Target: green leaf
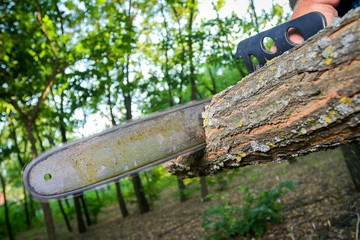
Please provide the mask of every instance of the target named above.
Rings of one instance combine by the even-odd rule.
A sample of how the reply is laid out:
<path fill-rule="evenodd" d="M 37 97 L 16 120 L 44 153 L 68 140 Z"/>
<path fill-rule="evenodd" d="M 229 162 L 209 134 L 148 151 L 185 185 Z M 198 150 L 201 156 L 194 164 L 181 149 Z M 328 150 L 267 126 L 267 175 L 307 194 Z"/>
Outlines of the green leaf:
<path fill-rule="evenodd" d="M 43 58 L 45 56 L 46 52 L 46 50 L 45 52 L 44 50 L 40 52 L 39 57 L 39 58 Z"/>
<path fill-rule="evenodd" d="M 8 55 L 4 55 L 3 58 L 3 59 L 5 62 L 9 62 L 9 56 Z"/>

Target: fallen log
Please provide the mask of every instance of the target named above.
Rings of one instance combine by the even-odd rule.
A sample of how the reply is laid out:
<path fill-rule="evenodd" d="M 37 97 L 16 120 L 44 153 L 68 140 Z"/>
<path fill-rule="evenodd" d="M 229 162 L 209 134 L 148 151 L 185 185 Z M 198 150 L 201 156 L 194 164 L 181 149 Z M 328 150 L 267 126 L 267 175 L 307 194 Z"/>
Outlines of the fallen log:
<path fill-rule="evenodd" d="M 283 161 L 299 155 L 359 140 L 360 132 L 360 8 L 351 11 L 341 19 L 335 19 L 332 25 L 323 30 L 315 36 L 277 58 L 270 61 L 263 67 L 254 73 L 249 75 L 233 86 L 214 96 L 203 115 L 207 146 L 204 150 L 191 154 L 181 156 L 165 164 L 166 171 L 183 178 L 215 174 L 223 169 L 240 167 L 272 161 Z"/>

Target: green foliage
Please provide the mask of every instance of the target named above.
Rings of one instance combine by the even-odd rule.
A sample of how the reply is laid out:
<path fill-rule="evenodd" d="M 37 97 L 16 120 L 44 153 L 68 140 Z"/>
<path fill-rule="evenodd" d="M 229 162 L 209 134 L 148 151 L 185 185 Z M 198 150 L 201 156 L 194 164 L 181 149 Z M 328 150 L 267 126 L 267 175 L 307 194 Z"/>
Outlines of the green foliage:
<path fill-rule="evenodd" d="M 278 203 L 278 199 L 287 192 L 287 189 L 293 191 L 294 187 L 290 181 L 284 181 L 277 187 L 267 190 L 258 189 L 257 191 L 250 190 L 247 186 L 240 189 L 245 196 L 241 199 L 242 203 L 241 205 L 232 205 L 229 200 L 229 195 L 222 195 L 216 194 L 214 198 L 220 198 L 220 204 L 207 209 L 204 213 L 204 218 L 202 224 L 202 228 L 209 233 L 204 239 L 224 239 L 238 235 L 249 237 L 259 237 L 264 233 L 267 223 L 277 223 L 281 221 L 281 213 L 280 211 L 283 206 L 282 204 Z"/>
<path fill-rule="evenodd" d="M 152 0 L 122 1 L 100 0 L 82 1 L 61 0 L 45 1 L 21 0 L 23 1 L 5 0 L 0 2 L 0 160 L 0 170 L 5 179 L 8 199 L 14 200 L 9 210 L 14 232 L 23 230 L 25 217 L 20 215 L 24 213 L 21 174 L 23 167 L 32 160 L 34 152 L 33 145 L 38 154 L 64 142 L 73 140 L 82 135 L 82 130 L 90 115 L 97 114 L 107 119 L 111 125 L 119 124 L 135 115 L 147 114 L 189 101 L 193 98 L 192 91 L 196 87 L 196 98 L 209 97 L 238 82 L 245 74 L 244 63 L 236 60 L 234 50 L 239 40 L 253 33 L 254 25 L 247 16 L 237 16 L 233 14 L 222 18 L 219 13 L 226 4 L 227 0 L 213 0 L 213 7 L 216 17 L 212 19 L 199 19 L 199 1 L 185 0 L 158 1 Z M 142 177 L 145 191 L 152 203 L 160 198 L 161 190 L 167 187 L 177 185 L 177 179 L 167 173 L 161 167 L 145 173 Z M 99 190 L 100 202 L 94 192 L 86 193 L 89 211 L 95 221 L 102 207 L 116 202 L 116 191 L 111 185 L 107 191 Z M 260 30 L 267 25 L 282 22 L 286 16 L 281 6 L 275 4 L 269 12 L 257 11 Z M 126 201 L 135 201 L 132 183 L 126 178 L 121 181 L 121 189 Z M 208 180 L 219 190 L 226 188 L 231 180 L 231 175 L 224 174 Z M 199 190 L 198 179 L 184 180 L 186 186 L 185 194 L 188 198 Z M 63 221 L 57 202 L 50 202 L 55 222 Z M 32 224 L 44 225 L 39 204 L 35 203 L 37 215 L 32 218 Z M 72 219 L 75 215 L 72 200 L 69 208 L 64 208 Z M 31 143 L 27 125 L 30 125 L 36 143 Z M 0 224 L 5 225 L 0 215 Z"/>

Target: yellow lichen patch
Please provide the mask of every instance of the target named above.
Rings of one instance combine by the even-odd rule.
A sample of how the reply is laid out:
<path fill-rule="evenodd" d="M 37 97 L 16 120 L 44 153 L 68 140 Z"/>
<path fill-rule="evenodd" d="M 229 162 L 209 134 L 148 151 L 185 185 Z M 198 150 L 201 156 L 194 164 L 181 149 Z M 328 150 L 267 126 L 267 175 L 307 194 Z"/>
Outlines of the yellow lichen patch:
<path fill-rule="evenodd" d="M 332 46 L 328 46 L 326 49 L 330 51 L 330 57 L 333 57 L 334 53 L 333 48 Z"/>
<path fill-rule="evenodd" d="M 339 102 L 342 103 L 350 104 L 352 101 L 351 99 L 344 97 L 342 98 L 341 98 Z"/>
<path fill-rule="evenodd" d="M 324 119 L 326 123 L 330 124 L 331 122 L 329 117 L 325 117 L 325 119 Z"/>
<path fill-rule="evenodd" d="M 307 120 L 311 123 L 314 123 L 316 120 L 312 118 L 312 119 Z"/>
<path fill-rule="evenodd" d="M 268 142 L 265 144 L 271 147 L 276 147 L 276 145 L 270 142 Z"/>
<path fill-rule="evenodd" d="M 336 114 L 334 110 L 331 110 L 330 109 L 329 114 L 334 115 Z"/>
<path fill-rule="evenodd" d="M 246 155 L 246 153 L 242 151 L 238 151 L 237 154 L 237 155 L 241 157 L 245 157 Z"/>
<path fill-rule="evenodd" d="M 323 60 L 323 63 L 326 65 L 330 65 L 332 61 L 332 58 L 328 58 L 325 60 Z"/>
<path fill-rule="evenodd" d="M 206 113 L 203 121 L 203 126 L 207 126 L 208 121 L 209 117 L 210 117 L 208 113 Z"/>
<path fill-rule="evenodd" d="M 316 58 L 318 55 L 317 51 L 313 57 L 314 58 Z"/>
<path fill-rule="evenodd" d="M 236 158 L 237 161 L 241 162 L 242 161 L 242 157 L 238 156 Z"/>
<path fill-rule="evenodd" d="M 248 75 L 246 76 L 239 81 L 241 82 L 248 78 Z"/>
<path fill-rule="evenodd" d="M 261 82 L 261 87 L 265 86 L 264 85 L 264 82 L 262 80 Z"/>
<path fill-rule="evenodd" d="M 342 140 L 341 143 L 345 144 L 351 142 L 350 140 Z"/>
<path fill-rule="evenodd" d="M 334 54 L 333 48 L 332 46 L 328 46 L 326 49 L 329 53 L 329 54 L 325 60 L 323 60 L 323 63 L 326 65 L 330 65 L 332 61 L 332 58 Z"/>
<path fill-rule="evenodd" d="M 304 59 L 300 62 L 304 63 L 309 59 Z"/>
<path fill-rule="evenodd" d="M 272 67 L 271 70 L 272 73 L 274 71 L 274 67 Z"/>
<path fill-rule="evenodd" d="M 270 60 L 267 60 L 266 65 L 268 65 L 272 64 L 275 60 L 275 59 L 279 58 L 277 57 L 274 58 Z"/>
<path fill-rule="evenodd" d="M 244 87 L 242 91 L 244 92 L 242 93 L 245 93 L 246 89 Z"/>
<path fill-rule="evenodd" d="M 265 76 L 260 76 L 260 80 L 259 78 L 260 82 L 264 77 Z"/>
<path fill-rule="evenodd" d="M 242 127 L 243 125 L 243 121 L 240 121 L 238 125 L 238 127 Z"/>

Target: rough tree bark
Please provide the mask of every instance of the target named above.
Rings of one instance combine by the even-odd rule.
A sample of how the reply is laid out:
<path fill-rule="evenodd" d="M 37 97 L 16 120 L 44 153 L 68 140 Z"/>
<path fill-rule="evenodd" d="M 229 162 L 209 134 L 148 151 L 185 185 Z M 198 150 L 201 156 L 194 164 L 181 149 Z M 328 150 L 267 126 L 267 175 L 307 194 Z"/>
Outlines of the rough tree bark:
<path fill-rule="evenodd" d="M 231 168 L 274 161 L 288 160 L 292 157 L 323 149 L 340 145 L 349 141 L 359 140 L 360 134 L 360 23 L 360 8 L 349 12 L 343 19 L 334 19 L 334 23 L 307 41 L 279 57 L 271 61 L 265 66 L 219 94 L 215 95 L 203 114 L 207 145 L 205 151 L 180 157 L 167 163 L 165 167 L 170 172 L 181 177 L 189 177 L 214 174 L 225 168 Z"/>

